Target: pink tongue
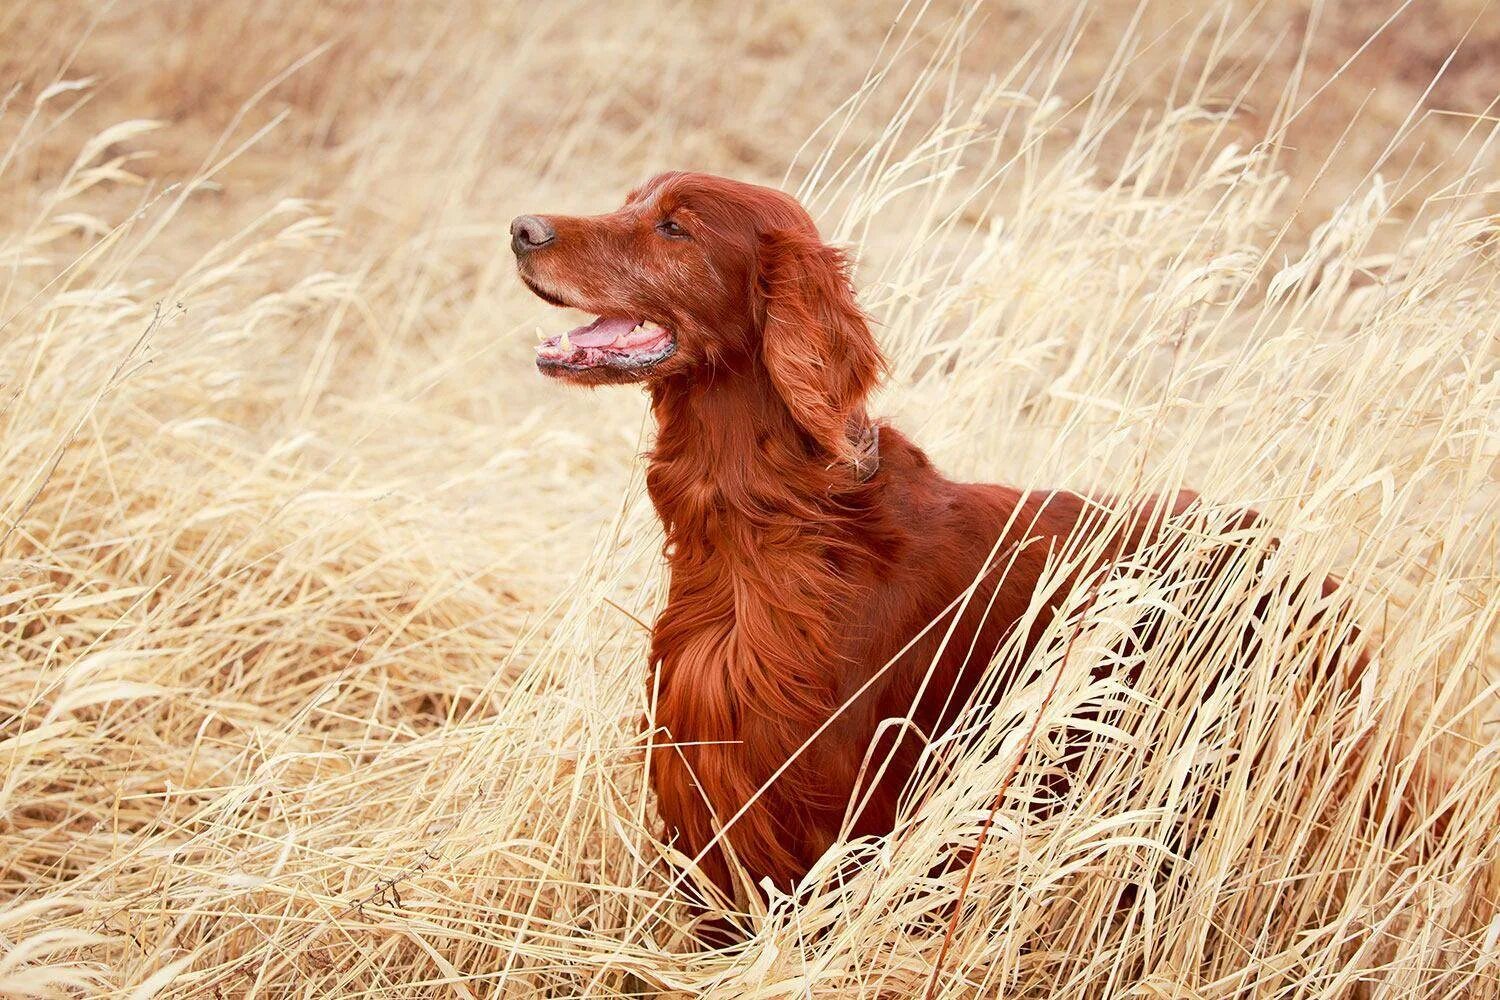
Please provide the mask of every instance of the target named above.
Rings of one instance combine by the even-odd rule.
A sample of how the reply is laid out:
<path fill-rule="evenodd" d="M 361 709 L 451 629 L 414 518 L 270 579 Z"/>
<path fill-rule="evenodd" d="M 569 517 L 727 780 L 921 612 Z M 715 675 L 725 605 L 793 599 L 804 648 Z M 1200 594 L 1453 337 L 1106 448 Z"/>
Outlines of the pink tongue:
<path fill-rule="evenodd" d="M 600 348 L 610 346 L 630 332 L 636 325 L 631 319 L 614 317 L 602 317 L 569 333 L 569 341 L 575 346 L 587 348 Z"/>

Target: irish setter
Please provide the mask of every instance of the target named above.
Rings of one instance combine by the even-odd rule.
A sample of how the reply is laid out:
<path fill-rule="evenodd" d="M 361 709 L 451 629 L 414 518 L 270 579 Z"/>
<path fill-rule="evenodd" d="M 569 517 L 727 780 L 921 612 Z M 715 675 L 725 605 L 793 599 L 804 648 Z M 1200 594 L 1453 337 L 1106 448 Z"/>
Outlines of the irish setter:
<path fill-rule="evenodd" d="M 520 216 L 510 226 L 520 277 L 542 300 L 598 315 L 595 321 L 539 344 L 536 364 L 547 376 L 582 385 L 643 383 L 659 428 L 647 475 L 648 492 L 665 527 L 669 598 L 652 631 L 650 690 L 655 691 L 658 728 L 649 768 L 661 815 L 683 849 L 732 897 L 734 887 L 718 830 L 752 878 L 792 886 L 837 836 L 890 832 L 901 793 L 924 745 L 954 722 L 996 650 L 1026 617 L 1051 550 L 1089 522 L 1099 503 L 1069 492 L 1026 494 L 1006 486 L 954 482 L 938 473 L 921 449 L 892 427 L 871 425 L 864 404 L 885 365 L 852 289 L 844 256 L 824 242 L 800 203 L 780 191 L 709 175 L 671 172 L 657 176 L 630 193 L 621 209 L 598 217 Z M 1142 508 L 1111 549 L 1114 554 L 1137 552 L 1168 514 L 1182 514 L 1196 497 L 1187 492 Z M 1021 642 L 1036 644 L 1058 599 L 1052 594 Z M 919 731 L 897 738 L 883 720 L 908 717 Z"/>

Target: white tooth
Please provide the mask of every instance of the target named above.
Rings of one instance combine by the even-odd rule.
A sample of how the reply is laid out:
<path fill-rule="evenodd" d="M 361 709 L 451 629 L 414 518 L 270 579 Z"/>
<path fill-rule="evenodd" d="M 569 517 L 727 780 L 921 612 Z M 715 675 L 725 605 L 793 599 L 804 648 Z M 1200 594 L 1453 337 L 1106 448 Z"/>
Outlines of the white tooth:
<path fill-rule="evenodd" d="M 645 321 L 640 325 L 650 332 L 655 332 L 662 329 L 659 324 L 651 321 Z"/>
<path fill-rule="evenodd" d="M 539 326 L 535 327 L 535 332 L 538 342 L 546 342 L 547 336 L 543 329 Z"/>
<path fill-rule="evenodd" d="M 567 352 L 571 352 L 573 348 L 566 331 L 560 337 L 559 345 L 562 351 Z"/>

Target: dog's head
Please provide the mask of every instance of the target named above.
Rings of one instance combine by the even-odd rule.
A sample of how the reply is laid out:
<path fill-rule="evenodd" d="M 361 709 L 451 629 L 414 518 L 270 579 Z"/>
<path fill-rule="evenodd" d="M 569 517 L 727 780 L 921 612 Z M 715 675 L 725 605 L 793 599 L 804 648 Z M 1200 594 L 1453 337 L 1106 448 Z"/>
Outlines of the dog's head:
<path fill-rule="evenodd" d="M 537 348 L 537 366 L 548 375 L 586 385 L 743 373 L 762 365 L 795 418 L 811 436 L 838 454 L 846 445 L 845 423 L 878 378 L 883 362 L 853 293 L 844 256 L 822 241 L 810 216 L 794 198 L 777 190 L 705 174 L 672 172 L 657 176 L 630 193 L 621 209 L 588 217 L 524 215 L 511 223 L 512 243 L 522 280 L 545 301 L 595 314 L 594 321 L 543 341 Z"/>

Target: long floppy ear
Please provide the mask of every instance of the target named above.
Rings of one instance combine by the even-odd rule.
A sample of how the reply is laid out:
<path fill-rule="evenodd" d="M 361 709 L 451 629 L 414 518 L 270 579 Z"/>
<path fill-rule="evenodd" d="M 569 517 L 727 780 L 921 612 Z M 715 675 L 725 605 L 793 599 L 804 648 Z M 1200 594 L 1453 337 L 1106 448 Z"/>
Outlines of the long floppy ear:
<path fill-rule="evenodd" d="M 863 415 L 863 403 L 885 367 L 864 315 L 854 298 L 845 255 L 810 233 L 788 229 L 769 233 L 761 238 L 758 281 L 763 302 L 762 357 L 775 386 L 797 423 L 833 457 L 849 460 L 854 457 L 848 434 L 850 418 Z"/>

